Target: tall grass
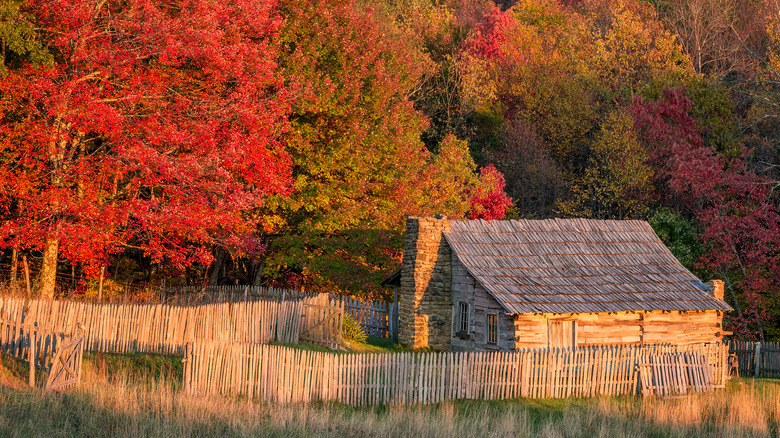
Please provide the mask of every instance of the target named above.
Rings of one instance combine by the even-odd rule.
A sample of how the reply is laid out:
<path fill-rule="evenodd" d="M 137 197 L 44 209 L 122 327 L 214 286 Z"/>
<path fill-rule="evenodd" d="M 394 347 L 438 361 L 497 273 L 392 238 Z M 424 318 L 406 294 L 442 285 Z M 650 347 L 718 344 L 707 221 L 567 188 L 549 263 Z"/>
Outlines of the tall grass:
<path fill-rule="evenodd" d="M 49 394 L 40 390 L 0 389 L 0 436 L 141 436 L 164 437 L 195 436 L 286 436 L 411 437 L 479 437 L 483 436 L 584 437 L 708 437 L 712 436 L 735 437 L 777 436 L 780 419 L 780 382 L 765 380 L 739 380 L 731 382 L 728 389 L 679 399 L 663 399 L 631 397 L 557 400 L 461 401 L 429 406 L 382 406 L 370 408 L 353 408 L 337 404 L 273 405 L 222 397 L 193 397 L 180 392 L 180 370 L 173 359 L 130 358 L 93 356 L 84 361 L 84 380 L 79 388 L 63 394 Z"/>

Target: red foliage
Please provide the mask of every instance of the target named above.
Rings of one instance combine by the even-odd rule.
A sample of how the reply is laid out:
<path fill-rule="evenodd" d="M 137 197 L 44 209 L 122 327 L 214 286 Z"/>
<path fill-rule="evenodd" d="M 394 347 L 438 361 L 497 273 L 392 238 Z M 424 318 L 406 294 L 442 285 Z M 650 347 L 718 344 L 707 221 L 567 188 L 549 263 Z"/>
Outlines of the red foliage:
<path fill-rule="evenodd" d="M 12 71 L 0 84 L 0 205 L 6 206 L 9 219 L 0 226 L 0 245 L 17 244 L 31 249 L 42 248 L 46 240 L 59 239 L 61 257 L 89 264 L 106 262 L 108 255 L 130 245 L 141 248 L 155 260 L 167 258 L 178 266 L 211 259 L 207 244 L 232 245 L 250 253 L 261 248 L 251 235 L 257 224 L 244 213 L 261 204 L 267 195 L 288 191 L 290 164 L 275 138 L 286 125 L 287 99 L 281 79 L 275 74 L 274 52 L 267 43 L 280 25 L 272 0 L 241 0 L 222 2 L 129 0 L 125 2 L 97 2 L 86 0 L 30 1 L 27 8 L 55 53 L 55 66 L 48 68 L 28 66 Z"/>
<path fill-rule="evenodd" d="M 685 87 L 665 88 L 662 98 L 654 101 L 644 102 L 641 97 L 636 97 L 634 103 L 629 109 L 634 118 L 636 128 L 647 147 L 650 160 L 656 170 L 655 176 L 657 189 L 655 196 L 666 204 L 673 202 L 670 197 L 674 194 L 686 194 L 681 186 L 684 182 L 680 180 L 685 161 L 690 159 L 702 165 L 691 169 L 694 173 L 703 171 L 714 163 L 705 156 L 709 153 L 703 147 L 701 125 L 689 114 L 694 103 L 687 97 Z M 678 206 L 684 208 L 690 205 L 691 199 L 686 199 Z M 668 185 L 673 186 L 674 190 L 670 191 Z"/>
<path fill-rule="evenodd" d="M 512 200 L 504 193 L 505 183 L 504 176 L 491 164 L 481 169 L 480 174 L 480 180 L 481 186 L 477 188 L 476 192 L 471 199 L 471 207 L 467 217 L 471 219 L 500 220 L 504 218 L 507 208 L 512 205 Z"/>
<path fill-rule="evenodd" d="M 637 100 L 631 108 L 640 137 L 644 140 L 657 167 L 656 182 L 663 201 L 675 200 L 678 208 L 696 218 L 702 230 L 702 241 L 708 250 L 700 261 L 703 270 L 729 276 L 730 286 L 742 292 L 744 313 L 741 320 L 735 318 L 735 332 L 745 337 L 754 337 L 758 324 L 750 329 L 748 323 L 759 323 L 770 315 L 764 303 L 780 288 L 780 261 L 777 254 L 780 243 L 780 216 L 771 188 L 773 182 L 747 169 L 744 160 L 737 158 L 728 160 L 709 147 L 703 146 L 699 124 L 691 116 L 692 102 L 686 97 L 684 88 L 665 89 L 663 98 L 652 102 Z"/>
<path fill-rule="evenodd" d="M 471 54 L 484 59 L 491 59 L 500 57 L 504 55 L 501 46 L 508 39 L 504 32 L 516 22 L 509 11 L 502 12 L 499 8 L 494 7 L 484 18 L 477 28 L 474 33 L 466 42 L 466 48 Z"/>

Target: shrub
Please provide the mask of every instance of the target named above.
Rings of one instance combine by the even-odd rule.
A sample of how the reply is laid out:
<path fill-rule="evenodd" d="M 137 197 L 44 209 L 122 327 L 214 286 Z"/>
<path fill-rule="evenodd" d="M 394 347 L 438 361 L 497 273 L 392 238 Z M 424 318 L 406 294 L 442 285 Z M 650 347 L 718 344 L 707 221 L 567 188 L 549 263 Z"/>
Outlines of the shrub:
<path fill-rule="evenodd" d="M 342 330 L 342 336 L 344 340 L 351 340 L 356 341 L 361 343 L 365 343 L 367 339 L 367 336 L 365 332 L 358 322 L 354 319 L 347 313 L 344 313 L 343 319 Z"/>

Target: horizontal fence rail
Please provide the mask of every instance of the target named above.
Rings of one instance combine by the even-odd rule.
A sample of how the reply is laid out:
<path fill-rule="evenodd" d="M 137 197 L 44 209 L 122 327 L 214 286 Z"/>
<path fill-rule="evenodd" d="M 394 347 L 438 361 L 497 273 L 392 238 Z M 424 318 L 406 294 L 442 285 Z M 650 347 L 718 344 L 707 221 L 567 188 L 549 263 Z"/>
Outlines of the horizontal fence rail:
<path fill-rule="evenodd" d="M 638 365 L 652 360 L 653 355 L 684 353 L 695 356 L 699 364 L 707 363 L 707 382 L 716 386 L 724 386 L 726 351 L 722 343 L 685 346 L 623 346 L 493 352 L 393 353 L 379 354 L 338 354 L 300 350 L 277 346 L 237 343 L 198 342 L 188 345 L 185 353 L 184 386 L 189 393 L 240 395 L 272 402 L 337 401 L 353 405 L 389 403 L 432 403 L 457 399 L 500 399 L 520 397 L 546 398 L 583 397 L 642 393 L 638 372 Z"/>
<path fill-rule="evenodd" d="M 739 375 L 746 376 L 769 377 L 780 377 L 780 343 L 776 342 L 766 342 L 762 343 L 758 342 L 731 341 L 729 344 L 729 352 L 737 357 Z"/>

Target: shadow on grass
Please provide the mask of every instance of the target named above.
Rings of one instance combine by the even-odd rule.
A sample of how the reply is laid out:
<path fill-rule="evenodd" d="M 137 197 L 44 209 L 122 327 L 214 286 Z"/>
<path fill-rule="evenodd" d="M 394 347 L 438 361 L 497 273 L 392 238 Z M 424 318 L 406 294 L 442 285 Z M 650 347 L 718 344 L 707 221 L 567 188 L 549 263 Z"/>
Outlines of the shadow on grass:
<path fill-rule="evenodd" d="M 111 376 L 126 375 L 131 375 L 136 379 L 151 381 L 158 381 L 162 380 L 177 383 L 176 390 L 183 380 L 183 355 L 167 355 L 132 353 L 128 354 L 102 353 L 85 353 L 83 365 L 86 373 L 91 373 L 108 380 Z"/>

